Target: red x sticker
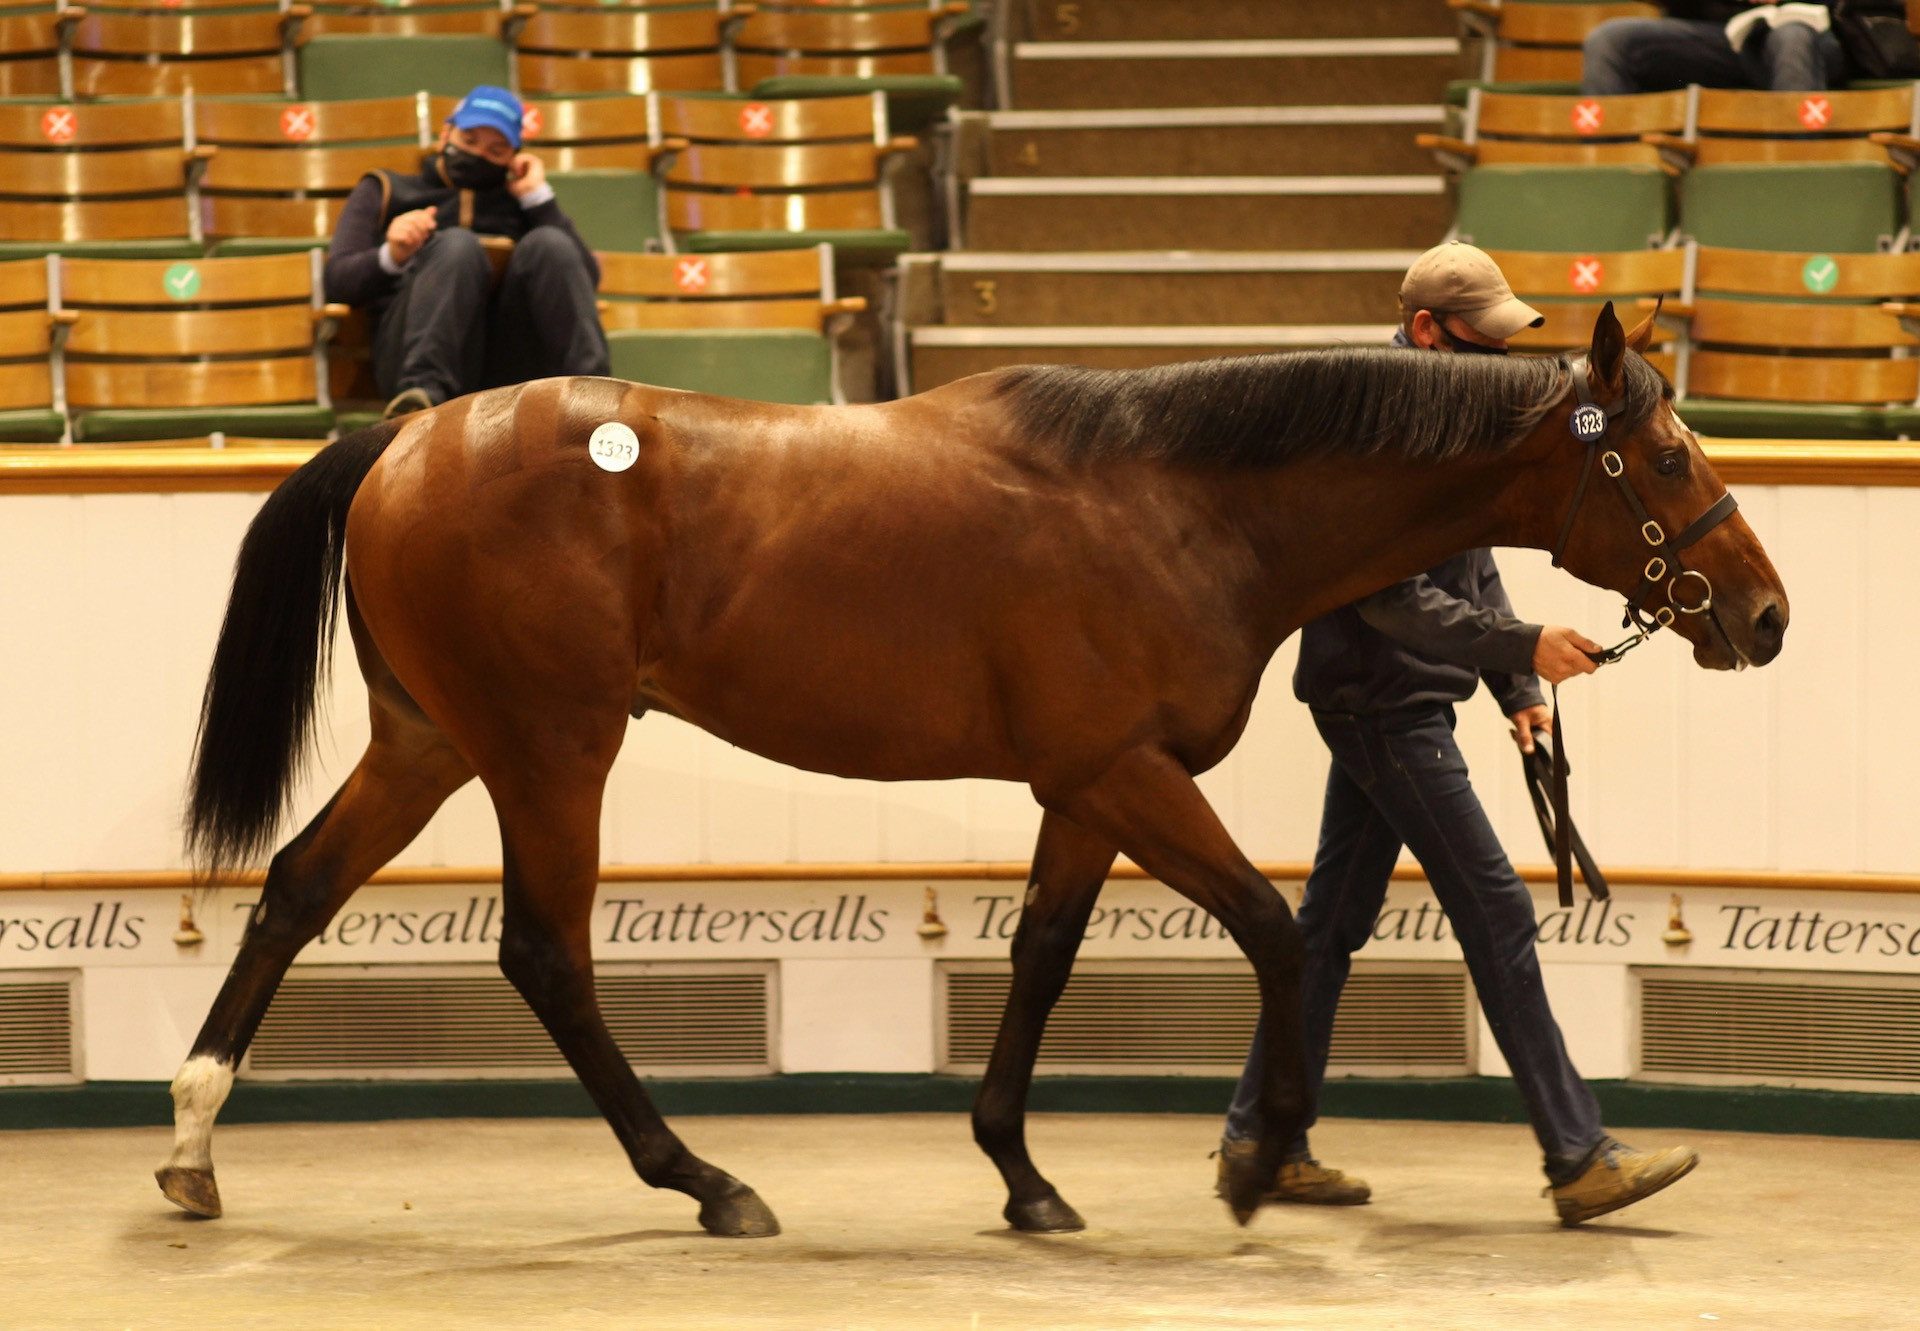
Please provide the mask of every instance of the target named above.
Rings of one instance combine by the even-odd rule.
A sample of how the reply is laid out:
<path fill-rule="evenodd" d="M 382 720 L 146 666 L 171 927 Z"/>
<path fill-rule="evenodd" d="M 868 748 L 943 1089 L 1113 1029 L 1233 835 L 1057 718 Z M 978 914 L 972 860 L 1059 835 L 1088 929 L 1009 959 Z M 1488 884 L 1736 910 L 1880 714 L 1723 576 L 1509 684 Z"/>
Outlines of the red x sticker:
<path fill-rule="evenodd" d="M 774 125 L 772 108 L 766 104 L 754 102 L 743 105 L 740 111 L 739 120 L 742 131 L 749 137 L 762 138 L 769 136 L 773 131 Z"/>
<path fill-rule="evenodd" d="M 536 138 L 543 130 L 543 117 L 539 107 L 532 105 L 526 105 L 523 110 L 522 119 L 522 132 L 523 138 Z"/>
<path fill-rule="evenodd" d="M 1571 111 L 1571 125 L 1577 133 L 1584 135 L 1596 134 L 1601 130 L 1604 119 L 1604 108 L 1602 103 L 1592 99 L 1583 99 L 1573 104 Z"/>
<path fill-rule="evenodd" d="M 77 132 L 77 124 L 74 111 L 69 107 L 53 107 L 45 111 L 40 119 L 40 128 L 43 135 L 50 142 L 62 144 L 72 141 Z"/>
<path fill-rule="evenodd" d="M 1590 256 L 1578 256 L 1573 259 L 1569 271 L 1569 283 L 1575 290 L 1584 293 L 1591 293 L 1598 290 L 1604 277 L 1604 266 L 1600 259 Z"/>
<path fill-rule="evenodd" d="M 316 130 L 315 110 L 309 105 L 292 105 L 283 109 L 279 118 L 279 126 L 283 137 L 291 141 L 303 142 L 313 137 Z"/>
<path fill-rule="evenodd" d="M 675 283 L 683 291 L 691 293 L 704 290 L 709 284 L 708 262 L 703 258 L 683 258 L 677 262 L 675 270 Z"/>
<path fill-rule="evenodd" d="M 1803 100 L 1799 108 L 1799 118 L 1804 127 L 1815 130 L 1829 127 L 1832 117 L 1832 107 L 1829 99 L 1822 96 L 1809 96 Z"/>

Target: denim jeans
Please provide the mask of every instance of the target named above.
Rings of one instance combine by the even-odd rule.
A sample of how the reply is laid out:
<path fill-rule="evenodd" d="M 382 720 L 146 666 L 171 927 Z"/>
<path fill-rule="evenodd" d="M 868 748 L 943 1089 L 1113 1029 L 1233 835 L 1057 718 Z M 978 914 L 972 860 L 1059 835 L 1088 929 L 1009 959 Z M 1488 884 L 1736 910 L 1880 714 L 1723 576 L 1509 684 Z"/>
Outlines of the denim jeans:
<path fill-rule="evenodd" d="M 1309 1103 L 1317 1107 L 1328 1057 L 1334 1014 L 1355 953 L 1371 938 L 1402 844 L 1416 855 L 1457 937 L 1488 1024 L 1522 1094 L 1552 1182 L 1575 1175 L 1605 1138 L 1598 1104 L 1570 1061 L 1545 993 L 1536 951 L 1537 923 L 1531 894 L 1508 860 L 1470 784 L 1467 768 L 1453 735 L 1454 711 L 1449 707 L 1384 718 L 1314 712 L 1314 720 L 1332 754 L 1319 843 L 1298 920 L 1306 950 L 1302 977 Z M 1229 1140 L 1258 1137 L 1262 1044 L 1257 1033 L 1225 1127 Z M 1289 1157 L 1307 1154 L 1306 1129 L 1288 1148 Z"/>
<path fill-rule="evenodd" d="M 1789 23 L 1773 29 L 1759 24 L 1740 51 L 1733 50 L 1720 23 L 1680 19 L 1613 19 L 1596 26 L 1585 39 L 1581 91 L 1587 95 L 1610 95 L 1677 90 L 1695 82 L 1706 87 L 1809 91 L 1844 85 L 1846 69 L 1841 45 L 1832 31 L 1817 33 L 1807 24 Z"/>

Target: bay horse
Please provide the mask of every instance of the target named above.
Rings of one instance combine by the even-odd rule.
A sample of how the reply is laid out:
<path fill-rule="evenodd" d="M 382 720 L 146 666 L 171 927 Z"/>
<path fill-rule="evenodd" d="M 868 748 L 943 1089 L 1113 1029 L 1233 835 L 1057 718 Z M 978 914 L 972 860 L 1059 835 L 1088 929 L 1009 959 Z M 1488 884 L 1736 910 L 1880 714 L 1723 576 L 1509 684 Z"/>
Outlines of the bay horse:
<path fill-rule="evenodd" d="M 1042 1029 L 1118 852 L 1216 917 L 1253 964 L 1266 1019 L 1265 1139 L 1228 1177 L 1228 1205 L 1245 1224 L 1306 1111 L 1298 932 L 1285 901 L 1237 848 L 1195 783 L 1241 736 L 1265 666 L 1304 622 L 1473 546 L 1555 547 L 1576 576 L 1624 592 L 1643 580 L 1650 537 L 1602 482 L 1583 511 L 1591 399 L 1610 404 L 1605 455 L 1668 531 L 1730 500 L 1644 351 L 1651 319 L 1627 336 L 1608 304 L 1583 362 L 1340 349 L 1106 372 L 1056 367 L 1004 368 L 881 406 L 791 407 L 728 400 L 601 378 L 558 378 L 476 394 L 338 439 L 269 496 L 244 538 L 202 708 L 188 807 L 188 850 L 212 873 L 269 849 L 310 735 L 339 603 L 371 698 L 371 743 L 339 791 L 272 861 L 235 962 L 173 1086 L 176 1146 L 157 1177 L 167 1198 L 202 1217 L 221 1213 L 210 1153 L 212 1122 L 283 973 L 363 881 L 414 838 L 449 794 L 477 775 L 497 809 L 503 855 L 501 968 L 549 1031 L 647 1184 L 691 1195 L 710 1234 L 776 1234 L 775 1215 L 748 1186 L 691 1153 L 664 1122 L 605 1026 L 596 1003 L 589 942 L 603 786 L 632 716 L 661 710 L 754 753 L 813 771 L 878 780 L 986 778 L 1027 783 L 1044 812 L 1015 941 L 1011 993 L 971 1119 L 976 1140 L 1004 1176 L 1007 1222 L 1025 1232 L 1080 1229 L 1082 1220 L 1034 1166 L 1024 1141 L 1025 1104 Z M 1783 587 L 1747 523 L 1736 514 L 1695 546 L 1689 576 L 1711 584 L 1711 614 L 1668 615 L 1707 668 L 1764 663 L 1779 653 L 1788 613 Z"/>

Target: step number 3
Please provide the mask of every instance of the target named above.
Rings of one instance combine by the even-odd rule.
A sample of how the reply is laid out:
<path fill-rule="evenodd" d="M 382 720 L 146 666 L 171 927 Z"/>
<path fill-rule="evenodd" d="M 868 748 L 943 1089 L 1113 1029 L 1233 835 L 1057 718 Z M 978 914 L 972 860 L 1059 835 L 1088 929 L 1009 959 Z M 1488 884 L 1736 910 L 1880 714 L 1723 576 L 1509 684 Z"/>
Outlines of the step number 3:
<path fill-rule="evenodd" d="M 979 280 L 972 283 L 976 298 L 977 314 L 991 316 L 997 313 L 998 306 L 997 297 L 997 282 L 993 280 Z"/>

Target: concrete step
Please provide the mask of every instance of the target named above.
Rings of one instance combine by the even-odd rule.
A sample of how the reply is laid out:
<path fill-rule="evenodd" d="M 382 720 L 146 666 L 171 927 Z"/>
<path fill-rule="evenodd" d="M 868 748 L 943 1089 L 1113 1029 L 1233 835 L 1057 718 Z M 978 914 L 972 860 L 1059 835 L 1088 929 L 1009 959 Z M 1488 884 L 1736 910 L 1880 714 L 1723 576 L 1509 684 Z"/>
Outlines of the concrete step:
<path fill-rule="evenodd" d="M 1184 252 L 1053 254 L 955 252 L 939 256 L 940 312 L 945 326 L 990 328 L 1064 326 L 1340 325 L 1355 320 L 1392 320 L 1396 315 L 1399 283 L 1419 250 L 1193 254 Z"/>
<path fill-rule="evenodd" d="M 1198 108 L 992 112 L 985 115 L 986 173 L 1004 177 L 1128 175 L 1253 175 L 1424 174 L 1434 169 L 1432 155 L 1415 147 L 1414 134 L 1444 129 L 1444 109 L 1437 105 Z"/>
<path fill-rule="evenodd" d="M 1440 241 L 1450 225 L 1451 208 L 1440 176 L 1156 177 L 977 179 L 968 188 L 966 248 L 985 251 L 1247 250 L 1424 249 Z"/>
<path fill-rule="evenodd" d="M 910 335 L 911 391 L 922 391 L 975 373 L 1016 364 L 1070 364 L 1113 369 L 1135 368 L 1186 360 L 1345 344 L 1380 345 L 1392 338 L 1393 323 L 1361 325 L 1258 327 L 1013 328 L 997 329 L 930 327 L 913 329 Z"/>
<path fill-rule="evenodd" d="M 1018 29 L 1022 38 L 1046 41 L 1305 38 L 1454 35 L 1459 25 L 1454 13 L 1438 0 L 1347 0 L 1343 3 L 1327 3 L 1323 0 L 1201 0 L 1185 4 L 1154 0 L 1026 0 Z"/>
<path fill-rule="evenodd" d="M 1287 39 L 1252 41 L 1090 42 L 1024 42 L 1015 44 L 1012 55 L 1013 105 L 1020 109 L 1438 103 L 1449 79 L 1471 74 L 1455 38 Z"/>

